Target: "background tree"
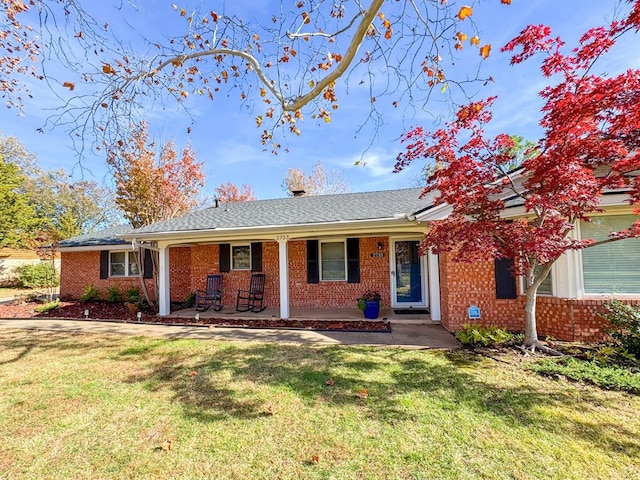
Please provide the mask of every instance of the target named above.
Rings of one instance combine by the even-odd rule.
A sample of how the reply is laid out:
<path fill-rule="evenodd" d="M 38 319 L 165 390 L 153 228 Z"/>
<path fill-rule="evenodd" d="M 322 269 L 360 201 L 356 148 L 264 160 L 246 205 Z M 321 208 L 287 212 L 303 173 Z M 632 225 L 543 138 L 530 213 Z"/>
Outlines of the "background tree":
<path fill-rule="evenodd" d="M 519 63 L 538 53 L 545 53 L 541 71 L 545 78 L 559 80 L 540 92 L 544 102 L 540 124 L 545 132 L 536 147 L 519 159 L 516 141 L 504 133 L 488 139 L 484 132 L 492 117 L 489 108 L 495 98 L 469 104 L 458 111 L 455 119 L 444 128 L 429 133 L 418 127 L 405 135 L 406 151 L 398 156 L 397 171 L 418 158 L 433 159 L 437 165 L 429 178 L 424 193 L 436 192 L 435 205 L 448 204 L 453 211 L 446 219 L 432 222 L 422 244 L 423 251 L 432 247 L 435 252 L 454 252 L 456 259 L 462 261 L 486 259 L 488 253 L 496 258 L 514 259 L 514 274 L 524 278 L 526 289 L 525 320 L 525 347 L 546 349 L 538 340 L 535 312 L 537 289 L 549 273 L 552 265 L 566 250 L 587 248 L 602 243 L 640 236 L 640 220 L 599 242 L 586 238 L 578 240 L 573 235 L 577 221 L 589 221 L 589 214 L 601 211 L 600 198 L 606 189 L 620 189 L 627 191 L 630 203 L 639 215 L 640 188 L 640 108 L 640 69 L 629 69 L 617 76 L 595 75 L 596 61 L 606 56 L 620 36 L 638 31 L 640 27 L 640 0 L 633 0 L 626 19 L 612 22 L 608 27 L 592 28 L 581 37 L 579 46 L 566 55 L 562 52 L 563 42 L 551 36 L 550 28 L 543 26 L 529 26 L 504 47 L 505 51 L 521 50 L 512 56 L 512 63 Z M 513 221 L 502 216 L 508 200 L 519 199 L 527 212 Z M 513 172 L 514 163 L 521 163 L 521 167 Z"/>
<path fill-rule="evenodd" d="M 244 18 L 234 13 L 235 4 L 228 4 L 217 11 L 174 5 L 176 22 L 184 22 L 183 33 L 170 37 L 147 38 L 138 50 L 112 32 L 106 18 L 97 18 L 86 10 L 91 5 L 79 1 L 35 0 L 31 2 L 3 0 L 4 20 L 0 28 L 5 61 L 2 65 L 8 79 L 26 73 L 42 78 L 42 70 L 30 71 L 29 59 L 55 56 L 69 71 L 63 79 L 46 77 L 65 101 L 53 123 L 73 126 L 72 134 L 84 138 L 90 130 L 111 145 L 122 139 L 124 126 L 151 101 L 176 100 L 183 103 L 193 95 L 213 99 L 225 90 L 243 104 L 259 106 L 255 120 L 262 142 L 277 151 L 281 144 L 273 138 L 276 127 L 297 136 L 304 114 L 321 123 L 330 123 L 339 106 L 339 97 L 351 85 L 368 84 L 370 95 L 368 120 L 379 126 L 385 120 L 376 107 L 377 98 L 389 96 L 388 101 L 404 111 L 424 109 L 433 91 L 449 94 L 454 90 L 464 90 L 465 84 L 479 80 L 476 60 L 460 80 L 449 74 L 462 49 L 471 50 L 478 61 L 490 55 L 490 44 L 480 39 L 472 20 L 473 8 L 435 0 L 368 0 L 343 0 L 337 3 L 329 0 L 283 0 L 274 3 L 273 12 Z M 139 13 L 131 2 L 123 2 L 111 14 L 127 15 L 128 22 L 133 22 Z M 12 95 L 19 84 L 13 79 L 0 86 Z M 510 4 L 512 0 L 500 0 L 501 4 Z"/>
<path fill-rule="evenodd" d="M 216 196 L 221 203 L 230 203 L 256 200 L 252 186 L 245 184 L 241 185 L 240 191 L 234 183 L 228 182 L 230 183 L 223 184 L 215 188 Z"/>
<path fill-rule="evenodd" d="M 157 222 L 174 218 L 191 210 L 198 206 L 199 190 L 204 184 L 203 164 L 195 160 L 195 153 L 188 144 L 179 155 L 173 142 L 167 142 L 158 149 L 149 138 L 147 122 L 143 122 L 138 126 L 131 126 L 129 137 L 108 151 L 107 162 L 113 171 L 115 186 L 115 203 L 132 226 L 137 228 Z M 153 275 L 156 285 L 155 292 L 158 292 L 157 277 L 158 259 L 156 250 L 151 249 L 153 264 Z M 141 287 L 147 301 L 151 306 L 155 304 L 141 276 Z M 145 253 L 143 248 L 139 248 L 137 256 L 139 271 L 144 271 L 142 263 Z"/>
<path fill-rule="evenodd" d="M 155 143 L 150 141 L 147 122 L 143 122 L 139 127 L 132 126 L 127 139 L 108 151 L 107 164 L 112 168 L 115 182 L 115 202 L 131 225 L 136 228 L 156 222 L 174 218 L 195 208 L 198 204 L 198 196 L 200 189 L 204 184 L 203 164 L 196 161 L 193 149 L 188 144 L 179 155 L 173 142 L 168 142 L 157 149 Z"/>
<path fill-rule="evenodd" d="M 42 227 L 55 230 L 60 240 L 78 235 L 89 233 L 113 224 L 116 220 L 112 192 L 93 181 L 82 180 L 78 181 L 70 181 L 69 175 L 63 169 L 48 171 L 37 169 L 29 176 L 25 186 L 25 191 L 34 210 L 36 216 L 42 219 Z"/>
<path fill-rule="evenodd" d="M 25 235 L 32 231 L 37 224 L 33 207 L 28 201 L 28 197 L 24 193 L 24 188 L 27 178 L 14 163 L 4 161 L 4 157 L 0 153 L 0 247 L 21 247 Z"/>
<path fill-rule="evenodd" d="M 36 156 L 25 149 L 17 138 L 0 136 L 0 151 L 2 178 L 2 198 L 0 202 L 0 227 L 2 231 L 3 243 L 18 247 L 29 247 L 28 241 L 46 231 L 48 236 L 54 235 L 59 239 L 86 233 L 113 223 L 113 207 L 110 190 L 99 186 L 96 182 L 84 180 L 72 182 L 65 170 L 46 171 L 40 168 Z"/>
<path fill-rule="evenodd" d="M 326 172 L 320 160 L 313 165 L 312 171 L 308 174 L 297 168 L 292 168 L 288 170 L 282 186 L 289 196 L 292 196 L 294 191 L 304 191 L 306 196 L 345 193 L 349 193 L 349 185 L 347 181 L 339 170 L 330 170 Z"/>

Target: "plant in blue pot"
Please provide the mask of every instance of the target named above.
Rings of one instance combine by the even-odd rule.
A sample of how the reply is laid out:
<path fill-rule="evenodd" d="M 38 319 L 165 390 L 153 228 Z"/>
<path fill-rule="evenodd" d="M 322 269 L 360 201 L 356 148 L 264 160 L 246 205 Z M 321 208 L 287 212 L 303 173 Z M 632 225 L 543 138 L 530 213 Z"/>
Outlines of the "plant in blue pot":
<path fill-rule="evenodd" d="M 357 299 L 357 304 L 359 309 L 363 311 L 365 318 L 370 319 L 374 319 L 378 318 L 379 312 L 382 304 L 380 292 L 372 290 L 367 290 L 362 296 Z"/>

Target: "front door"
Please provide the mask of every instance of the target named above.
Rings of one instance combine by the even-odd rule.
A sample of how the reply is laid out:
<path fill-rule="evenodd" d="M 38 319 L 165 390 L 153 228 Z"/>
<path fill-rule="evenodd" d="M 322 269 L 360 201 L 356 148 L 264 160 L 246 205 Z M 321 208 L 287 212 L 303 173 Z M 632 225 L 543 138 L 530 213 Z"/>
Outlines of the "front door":
<path fill-rule="evenodd" d="M 428 306 L 427 297 L 427 289 L 425 287 L 427 282 L 424 258 L 418 254 L 419 240 L 392 240 L 393 249 L 391 271 L 391 299 L 393 308 L 401 308 L 418 307 L 425 308 Z"/>

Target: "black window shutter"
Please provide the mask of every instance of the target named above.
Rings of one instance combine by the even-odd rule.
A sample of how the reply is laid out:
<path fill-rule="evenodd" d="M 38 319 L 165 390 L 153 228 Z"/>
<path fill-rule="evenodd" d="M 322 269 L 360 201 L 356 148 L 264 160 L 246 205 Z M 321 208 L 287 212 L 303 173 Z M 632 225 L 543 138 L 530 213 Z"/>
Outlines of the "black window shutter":
<path fill-rule="evenodd" d="M 230 244 L 219 244 L 219 268 L 220 272 L 230 272 Z"/>
<path fill-rule="evenodd" d="M 255 242 L 251 244 L 251 272 L 262 272 L 262 242 Z"/>
<path fill-rule="evenodd" d="M 319 283 L 319 244 L 318 240 L 307 240 L 307 283 L 312 284 Z"/>
<path fill-rule="evenodd" d="M 516 279 L 513 274 L 513 260 L 505 258 L 506 259 L 496 259 L 494 263 L 495 267 L 496 297 L 498 299 L 513 299 L 517 298 Z"/>
<path fill-rule="evenodd" d="M 359 246 L 359 238 L 347 238 L 346 242 L 347 252 L 347 283 L 360 283 Z"/>
<path fill-rule="evenodd" d="M 109 251 L 103 250 L 104 251 L 100 251 L 100 279 L 104 279 L 108 278 L 109 274 Z"/>
<path fill-rule="evenodd" d="M 143 267 L 143 279 L 149 279 L 153 278 L 153 266 L 152 251 L 144 248 Z"/>

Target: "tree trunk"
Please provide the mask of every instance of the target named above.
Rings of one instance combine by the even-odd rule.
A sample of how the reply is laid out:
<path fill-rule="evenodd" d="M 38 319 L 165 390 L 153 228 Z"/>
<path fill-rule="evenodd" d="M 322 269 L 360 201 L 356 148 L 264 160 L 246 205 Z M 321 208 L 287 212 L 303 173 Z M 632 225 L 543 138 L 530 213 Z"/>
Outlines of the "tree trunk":
<path fill-rule="evenodd" d="M 147 287 L 144 276 L 144 256 L 145 252 L 144 248 L 140 247 L 139 246 L 138 251 L 137 259 L 138 269 L 140 275 L 141 289 L 146 301 L 149 306 L 153 306 L 154 304 L 151 299 L 150 294 Z"/>
<path fill-rule="evenodd" d="M 527 286 L 526 293 L 526 298 L 524 311 L 525 311 L 525 334 L 524 347 L 535 347 L 539 345 L 539 341 L 537 332 L 536 313 L 537 285 Z"/>
<path fill-rule="evenodd" d="M 537 332 L 536 310 L 537 292 L 539 286 L 549 273 L 553 262 L 546 265 L 543 270 L 536 278 L 535 274 L 535 265 L 531 266 L 526 278 L 527 282 L 525 306 L 525 336 L 523 348 L 533 352 L 537 349 L 547 354 L 561 357 L 561 353 L 549 347 L 542 344 L 539 340 Z"/>

